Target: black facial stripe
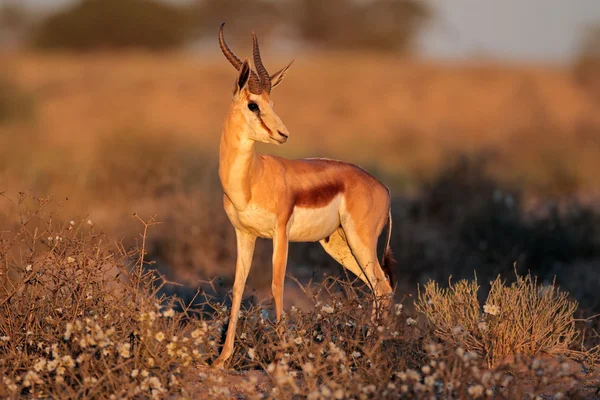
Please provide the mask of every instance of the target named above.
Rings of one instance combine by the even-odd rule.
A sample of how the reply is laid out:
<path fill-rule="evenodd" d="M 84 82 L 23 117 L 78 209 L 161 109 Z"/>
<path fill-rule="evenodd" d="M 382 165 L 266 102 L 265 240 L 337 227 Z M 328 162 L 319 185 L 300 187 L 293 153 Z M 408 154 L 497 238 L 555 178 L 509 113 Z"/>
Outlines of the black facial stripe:
<path fill-rule="evenodd" d="M 267 126 L 263 120 L 260 115 L 258 117 L 260 121 L 262 127 L 268 132 L 269 136 L 271 136 L 271 131 Z"/>

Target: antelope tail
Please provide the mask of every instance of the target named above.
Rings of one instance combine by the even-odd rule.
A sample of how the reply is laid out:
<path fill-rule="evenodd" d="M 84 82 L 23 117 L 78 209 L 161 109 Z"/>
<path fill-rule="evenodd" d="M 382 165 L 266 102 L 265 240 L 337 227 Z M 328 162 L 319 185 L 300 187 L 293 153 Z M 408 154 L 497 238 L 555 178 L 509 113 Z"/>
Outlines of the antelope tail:
<path fill-rule="evenodd" d="M 387 238 L 384 253 L 381 262 L 381 267 L 389 282 L 392 289 L 394 285 L 392 271 L 392 265 L 396 262 L 394 258 L 393 253 L 391 249 L 390 244 L 392 229 L 392 222 L 391 207 L 388 213 L 388 219 L 387 223 L 388 227 L 387 232 Z"/>

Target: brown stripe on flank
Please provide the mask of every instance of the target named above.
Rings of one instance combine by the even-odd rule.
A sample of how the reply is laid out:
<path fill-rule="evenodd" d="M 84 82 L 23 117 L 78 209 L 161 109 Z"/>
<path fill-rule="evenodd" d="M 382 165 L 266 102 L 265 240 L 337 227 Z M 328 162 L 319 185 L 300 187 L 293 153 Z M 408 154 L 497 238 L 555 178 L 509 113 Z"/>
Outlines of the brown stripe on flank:
<path fill-rule="evenodd" d="M 338 181 L 339 182 L 333 182 L 320 185 L 313 188 L 302 189 L 295 193 L 295 205 L 299 207 L 312 208 L 319 208 L 327 205 L 340 193 L 344 192 L 344 187 L 343 183 Z"/>

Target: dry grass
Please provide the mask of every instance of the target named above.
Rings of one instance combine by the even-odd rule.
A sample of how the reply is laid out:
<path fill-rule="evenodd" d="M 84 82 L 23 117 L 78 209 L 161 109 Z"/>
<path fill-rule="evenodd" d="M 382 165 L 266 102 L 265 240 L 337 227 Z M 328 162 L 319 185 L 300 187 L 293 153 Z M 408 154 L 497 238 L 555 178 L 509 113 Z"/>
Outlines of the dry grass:
<path fill-rule="evenodd" d="M 475 352 L 486 361 L 489 367 L 494 367 L 507 356 L 517 354 L 532 356 L 539 356 L 544 354 L 559 355 L 575 355 L 573 348 L 578 337 L 574 315 L 577 309 L 577 302 L 569 300 L 567 293 L 561 291 L 553 284 L 545 286 L 537 284 L 537 279 L 528 274 L 524 277 L 517 276 L 517 281 L 509 286 L 498 276 L 492 283 L 483 308 L 478 302 L 478 282 L 462 280 L 445 288 L 440 288 L 436 282 L 430 281 L 419 294 L 417 308 L 435 328 L 435 334 L 444 341 L 457 347 L 462 346 L 467 350 Z"/>
<path fill-rule="evenodd" d="M 295 394 L 312 398 L 420 398 L 430 395 L 457 398 L 519 398 L 526 393 L 534 396 L 549 393 L 575 396 L 582 393 L 589 378 L 577 371 L 577 365 L 564 359 L 533 359 L 521 354 L 509 364 L 503 362 L 488 370 L 485 357 L 450 340 L 436 344 L 436 335 L 448 326 L 444 321 L 430 318 L 432 330 L 419 322 L 420 315 L 407 312 L 401 303 L 395 304 L 388 316 L 377 324 L 371 323 L 371 294 L 348 281 L 331 278 L 320 285 L 299 285 L 311 306 L 305 311 L 292 307 L 281 326 L 275 326 L 264 303 L 249 304 L 242 313 L 231 366 L 240 372 L 218 373 L 206 368 L 218 354 L 229 314 L 226 303 L 205 293 L 198 294 L 203 300 L 192 308 L 175 298 L 158 295 L 166 280 L 155 273 L 144 257 L 149 229 L 160 229 L 152 218 L 147 222 L 134 218 L 142 232 L 137 246 L 130 251 L 100 232 L 95 224 L 86 220 L 62 222 L 54 218 L 55 201 L 22 197 L 8 204 L 21 220 L 13 229 L 3 221 L 0 248 L 2 283 L 0 298 L 0 395 L 6 398 L 28 397 L 49 398 L 232 398 L 292 398 Z M 566 302 L 562 294 L 548 290 L 539 292 L 533 280 L 526 278 L 510 288 L 496 285 L 489 297 L 502 308 L 496 316 L 513 326 L 509 312 L 523 316 L 534 308 L 553 311 L 557 302 L 567 306 L 558 320 L 567 320 L 574 304 Z M 565 353 L 575 333 L 571 325 L 562 331 L 566 339 L 546 343 L 543 349 Z M 488 321 L 489 330 L 500 334 L 485 337 L 491 349 L 505 348 L 502 324 Z M 446 307 L 449 301 L 432 295 L 425 304 L 436 310 Z M 537 318 L 534 333 L 548 328 L 551 319 Z M 465 323 L 463 333 L 475 337 L 480 330 Z M 528 302 L 514 300 L 525 296 Z"/>
<path fill-rule="evenodd" d="M 569 69 L 535 66 L 437 65 L 391 57 L 352 54 L 300 55 L 284 86 L 273 95 L 277 110 L 292 133 L 290 145 L 267 150 L 289 157 L 326 156 L 351 160 L 390 178 L 396 187 L 414 187 L 423 176 L 432 177 L 445 164 L 448 154 L 488 151 L 496 153 L 489 169 L 504 181 L 551 193 L 580 191 L 597 194 L 600 190 L 593 173 L 598 167 L 596 131 L 600 125 L 598 106 L 572 77 Z M 100 54 L 84 56 L 20 54 L 3 56 L 4 68 L 22 91 L 36 99 L 35 123 L 28 127 L 1 126 L 0 130 L 19 136 L 31 132 L 43 138 L 45 148 L 50 148 L 74 168 L 85 171 L 96 166 L 89 162 L 107 137 L 137 132 L 150 139 L 154 136 L 197 149 L 200 157 L 215 156 L 223 119 L 227 109 L 234 72 L 220 55 L 202 53 L 196 58 L 178 53 L 156 56 L 141 53 L 124 55 Z M 270 57 L 267 61 L 272 68 L 288 60 Z M 559 187 L 563 180 L 570 184 Z"/>

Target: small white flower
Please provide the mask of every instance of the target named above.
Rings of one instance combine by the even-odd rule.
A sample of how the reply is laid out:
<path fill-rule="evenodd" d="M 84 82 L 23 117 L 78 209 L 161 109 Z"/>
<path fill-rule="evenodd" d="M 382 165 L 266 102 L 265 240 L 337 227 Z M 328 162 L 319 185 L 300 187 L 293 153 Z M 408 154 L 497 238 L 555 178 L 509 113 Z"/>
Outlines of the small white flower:
<path fill-rule="evenodd" d="M 124 358 L 128 358 L 131 356 L 130 351 L 130 347 L 131 347 L 129 343 L 123 343 L 125 344 L 121 344 L 118 349 L 119 350 L 119 354 Z"/>
<path fill-rule="evenodd" d="M 88 219 L 87 224 L 91 226 L 93 225 L 93 223 L 91 219 Z"/>
<path fill-rule="evenodd" d="M 302 365 L 302 369 L 306 374 L 310 374 L 314 371 L 314 367 L 313 367 L 312 363 L 309 362 Z"/>
<path fill-rule="evenodd" d="M 13 392 L 17 390 L 17 385 L 13 383 L 13 381 L 9 378 L 5 376 L 4 378 L 3 376 L 3 382 L 9 390 Z"/>
<path fill-rule="evenodd" d="M 28 371 L 25 375 L 23 379 L 23 384 L 25 387 L 29 387 L 34 385 L 35 384 L 39 384 L 43 383 L 39 376 L 36 372 L 32 371 Z"/>
<path fill-rule="evenodd" d="M 166 317 L 173 317 L 175 315 L 175 311 L 171 308 L 163 312 L 163 316 Z"/>
<path fill-rule="evenodd" d="M 409 326 L 415 325 L 417 321 L 414 319 L 409 317 L 408 319 L 407 317 L 406 324 Z"/>
<path fill-rule="evenodd" d="M 328 304 L 321 308 L 321 311 L 325 313 L 331 314 L 335 311 L 334 307 L 333 307 Z"/>
<path fill-rule="evenodd" d="M 29 263 L 26 267 L 26 271 L 32 271 L 32 265 L 30 264 Z"/>
<path fill-rule="evenodd" d="M 191 333 L 191 337 L 195 339 L 203 335 L 204 331 L 200 329 L 196 329 Z"/>
<path fill-rule="evenodd" d="M 70 322 L 66 324 L 66 328 L 65 330 L 64 337 L 63 335 L 64 340 L 70 340 L 72 333 L 74 325 L 71 323 Z"/>
<path fill-rule="evenodd" d="M 302 337 L 298 336 L 294 339 L 294 344 L 295 342 L 298 346 L 299 345 L 303 343 L 303 341 Z"/>
<path fill-rule="evenodd" d="M 58 360 L 53 360 L 48 362 L 47 362 L 46 366 L 48 371 L 51 372 L 55 370 L 57 368 L 58 364 Z"/>
<path fill-rule="evenodd" d="M 149 386 L 152 388 L 156 389 L 160 389 L 162 386 L 160 381 L 158 378 L 158 377 L 153 376 L 148 379 Z"/>
<path fill-rule="evenodd" d="M 352 357 L 357 359 L 361 357 L 362 354 L 360 352 L 356 351 L 355 350 L 352 354 L 351 353 Z"/>
<path fill-rule="evenodd" d="M 74 226 L 75 225 L 75 221 L 73 220 L 71 220 L 70 223 L 71 226 Z"/>
<path fill-rule="evenodd" d="M 468 388 L 468 394 L 474 397 L 474 398 L 478 398 L 482 396 L 483 396 L 484 390 L 483 386 L 479 385 L 475 385 Z"/>
<path fill-rule="evenodd" d="M 255 349 L 253 348 L 249 348 L 247 353 L 249 358 L 252 360 L 254 360 L 255 356 Z"/>
<path fill-rule="evenodd" d="M 75 362 L 70 355 L 66 355 L 62 357 L 62 363 L 63 365 L 68 367 L 71 368 L 75 366 Z"/>
<path fill-rule="evenodd" d="M 70 256 L 67 257 L 67 262 L 70 263 L 71 263 L 75 262 L 75 258 L 74 258 Z"/>
<path fill-rule="evenodd" d="M 46 359 L 40 358 L 42 359 L 38 359 L 38 360 L 34 366 L 34 370 L 38 372 L 43 370 L 45 368 L 47 361 Z"/>
<path fill-rule="evenodd" d="M 162 342 L 165 338 L 165 334 L 161 331 L 161 332 L 156 333 L 154 337 L 158 342 Z"/>
<path fill-rule="evenodd" d="M 484 312 L 491 315 L 496 315 L 500 312 L 500 308 L 496 305 L 493 305 L 485 304 L 484 307 Z"/>
<path fill-rule="evenodd" d="M 395 304 L 395 313 L 397 316 L 401 314 L 403 308 L 403 304 Z"/>

